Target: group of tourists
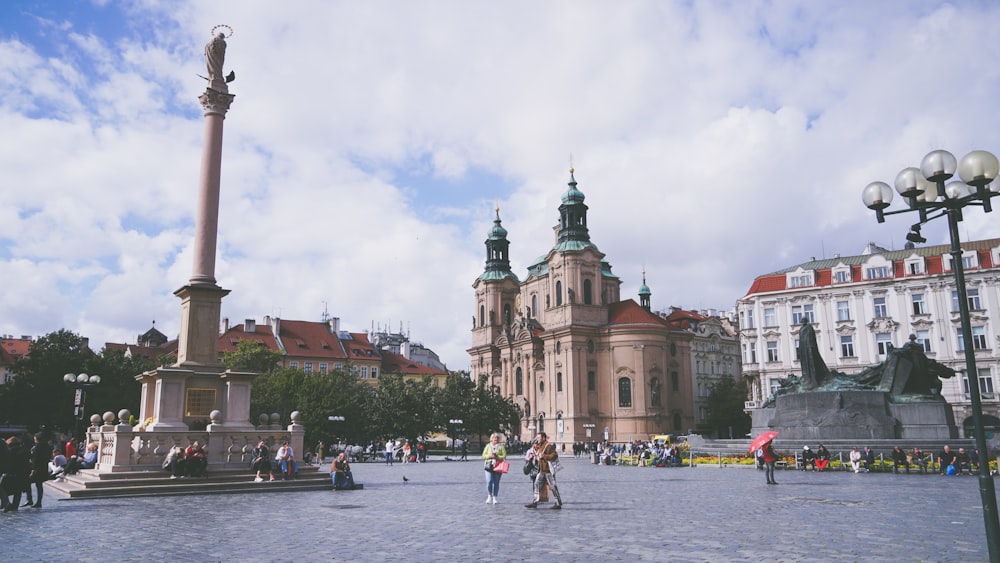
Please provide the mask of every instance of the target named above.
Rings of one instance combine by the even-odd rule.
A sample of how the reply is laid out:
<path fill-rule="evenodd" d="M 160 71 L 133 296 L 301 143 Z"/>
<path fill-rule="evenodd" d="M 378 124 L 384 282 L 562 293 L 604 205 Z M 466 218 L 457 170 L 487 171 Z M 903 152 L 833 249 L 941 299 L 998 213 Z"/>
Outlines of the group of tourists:
<path fill-rule="evenodd" d="M 202 477 L 207 477 L 207 454 L 199 441 L 195 441 L 185 449 L 179 446 L 172 447 L 163 461 L 162 468 L 170 472 L 170 479 Z"/>
<path fill-rule="evenodd" d="M 549 442 L 545 432 L 539 432 L 530 443 L 530 447 L 525 452 L 523 473 L 532 479 L 532 501 L 524 506 L 534 510 L 540 503 L 548 501 L 548 495 L 551 494 L 555 501 L 551 508 L 557 510 L 562 508 L 562 499 L 557 486 L 555 475 L 562 467 L 555 446 Z M 486 476 L 487 492 L 486 504 L 498 504 L 501 478 L 509 469 L 506 446 L 500 442 L 500 434 L 493 433 L 483 451 L 484 468 Z"/>
<path fill-rule="evenodd" d="M 98 454 L 97 443 L 87 444 L 84 454 L 77 456 L 77 445 L 73 440 L 62 437 L 57 440 L 50 440 L 40 433 L 27 438 L 12 436 L 0 441 L 0 509 L 4 513 L 13 512 L 25 507 L 41 508 L 44 492 L 44 483 L 49 480 L 62 479 L 83 469 L 91 468 L 96 465 Z M 27 502 L 21 505 L 22 495 Z"/>
<path fill-rule="evenodd" d="M 296 479 L 298 475 L 298 465 L 294 449 L 286 440 L 276 451 L 272 459 L 270 449 L 265 440 L 261 439 L 251 454 L 250 468 L 255 474 L 254 482 L 264 482 L 262 473 L 267 471 L 270 481 Z M 275 476 L 275 469 L 278 469 L 278 477 Z"/>

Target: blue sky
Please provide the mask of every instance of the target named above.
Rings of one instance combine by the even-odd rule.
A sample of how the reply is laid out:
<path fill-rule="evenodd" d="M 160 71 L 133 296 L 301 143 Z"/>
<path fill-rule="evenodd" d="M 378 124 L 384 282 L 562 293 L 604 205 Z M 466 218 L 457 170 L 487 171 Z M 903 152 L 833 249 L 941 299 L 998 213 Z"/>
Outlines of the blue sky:
<path fill-rule="evenodd" d="M 179 303 L 173 294 L 192 274 L 191 245 L 202 137 L 203 48 L 215 24 L 231 25 L 225 69 L 236 71 L 235 101 L 226 119 L 217 279 L 232 292 L 223 302 L 223 315 L 235 321 L 267 315 L 317 320 L 325 305 L 351 331 L 400 322 L 455 369 L 466 369 L 474 279 L 483 270 L 484 240 L 498 202 L 517 275 L 550 248 L 571 158 L 588 205 L 591 236 L 622 281 L 622 295 L 634 298 L 645 270 L 654 308 L 728 309 L 757 276 L 821 256 L 858 254 L 869 241 L 899 249 L 911 220 L 893 217 L 881 226 L 861 203 L 860 191 L 871 180 L 889 181 L 932 149 L 1000 151 L 996 96 L 1000 83 L 993 29 L 1000 7 L 988 2 L 671 2 L 651 1 L 451 2 L 225 1 L 11 2 L 0 6 L 0 187 L 6 201 L 0 208 L 0 333 L 41 335 L 64 327 L 89 337 L 98 350 L 105 342 L 134 342 L 152 323 L 172 337 L 179 327 Z M 997 237 L 994 218 L 973 210 L 961 227 L 964 238 Z M 930 244 L 947 239 L 942 227 L 925 227 Z"/>

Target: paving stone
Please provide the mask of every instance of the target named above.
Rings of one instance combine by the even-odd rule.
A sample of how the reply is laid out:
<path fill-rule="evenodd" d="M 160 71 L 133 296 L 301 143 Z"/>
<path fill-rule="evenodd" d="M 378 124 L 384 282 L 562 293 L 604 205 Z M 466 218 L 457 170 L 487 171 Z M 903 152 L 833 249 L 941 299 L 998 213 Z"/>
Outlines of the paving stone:
<path fill-rule="evenodd" d="M 523 508 L 531 499 L 531 484 L 516 461 L 501 483 L 499 505 L 486 504 L 485 474 L 479 461 L 384 465 L 377 463 L 353 463 L 354 478 L 366 486 L 363 490 L 60 501 L 47 491 L 44 508 L 0 515 L 5 560 L 158 561 L 443 561 L 447 560 L 606 561 L 819 561 L 987 561 L 988 557 L 977 477 L 778 471 L 778 486 L 766 486 L 763 472 L 742 468 L 651 468 L 599 466 L 569 457 L 557 479 L 565 503 L 563 511 Z"/>

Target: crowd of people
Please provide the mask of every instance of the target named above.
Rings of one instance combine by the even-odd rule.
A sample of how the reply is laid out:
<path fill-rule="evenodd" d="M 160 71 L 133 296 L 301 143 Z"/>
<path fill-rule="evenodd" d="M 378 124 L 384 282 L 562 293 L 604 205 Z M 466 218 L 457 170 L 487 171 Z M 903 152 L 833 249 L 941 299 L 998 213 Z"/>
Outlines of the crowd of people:
<path fill-rule="evenodd" d="M 26 507 L 41 508 L 44 494 L 44 483 L 50 480 L 63 479 L 64 475 L 73 474 L 82 469 L 95 467 L 99 451 L 96 443 L 87 444 L 83 455 L 77 455 L 78 444 L 63 435 L 57 439 L 51 439 L 40 433 L 32 436 L 11 436 L 4 440 L 0 440 L 0 510 L 5 513 L 16 511 Z M 27 501 L 21 504 L 22 497 Z"/>
<path fill-rule="evenodd" d="M 946 444 L 936 456 L 923 452 L 918 446 L 908 450 L 896 444 L 889 454 L 878 455 L 869 445 L 860 449 L 855 445 L 847 455 L 847 466 L 855 473 L 868 473 L 880 466 L 885 470 L 890 464 L 894 473 L 910 473 L 911 468 L 919 473 L 936 472 L 945 475 L 970 475 L 977 471 L 979 466 L 979 451 L 974 448 L 968 451 L 961 447 L 956 453 Z M 830 468 L 831 454 L 822 443 L 814 450 L 807 446 L 803 446 L 803 450 L 797 460 L 799 469 L 803 470 L 824 471 Z M 763 463 L 758 452 L 758 468 L 762 468 Z M 881 460 L 880 464 L 875 463 L 877 458 Z"/>

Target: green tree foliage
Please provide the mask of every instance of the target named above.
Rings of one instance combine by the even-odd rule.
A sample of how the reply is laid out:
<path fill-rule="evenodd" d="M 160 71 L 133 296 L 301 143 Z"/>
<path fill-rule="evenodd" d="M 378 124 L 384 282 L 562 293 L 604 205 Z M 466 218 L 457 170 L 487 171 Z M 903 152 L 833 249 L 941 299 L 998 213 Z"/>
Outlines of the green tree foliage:
<path fill-rule="evenodd" d="M 706 403 L 708 414 L 705 430 L 719 438 L 730 438 L 730 429 L 733 438 L 742 438 L 751 430 L 751 418 L 744 412 L 746 392 L 742 385 L 737 384 L 732 377 L 727 376 L 712 385 Z"/>
<path fill-rule="evenodd" d="M 494 389 L 487 387 L 484 380 L 477 385 L 458 373 L 449 376 L 443 388 L 435 386 L 429 377 L 419 380 L 405 379 L 397 374 L 383 374 L 376 386 L 358 379 L 347 371 L 308 374 L 298 369 L 279 369 L 255 378 L 251 399 L 251 416 L 255 423 L 259 414 L 279 413 L 285 426 L 291 411 L 300 411 L 306 430 L 306 443 L 310 445 L 321 439 L 328 443 L 334 438 L 357 444 L 389 438 L 413 439 L 448 430 L 448 420 L 458 418 L 465 420 L 466 433 L 488 433 L 505 427 L 516 427 L 520 420 L 520 410 L 511 400 L 504 398 Z M 344 416 L 344 421 L 330 422 L 328 416 Z"/>
<path fill-rule="evenodd" d="M 262 374 L 270 373 L 278 369 L 282 360 L 282 355 L 278 352 L 273 352 L 261 343 L 249 340 L 238 340 L 236 351 L 223 353 L 223 365 L 228 369 L 235 371 L 250 372 Z"/>
<path fill-rule="evenodd" d="M 0 416 L 6 423 L 24 425 L 33 431 L 43 428 L 68 431 L 74 428 L 73 408 L 75 391 L 64 383 L 63 378 L 66 373 L 100 375 L 102 383 L 87 389 L 85 418 L 108 411 L 116 413 L 124 407 L 138 415 L 141 386 L 133 379 L 137 375 L 154 367 L 154 362 L 142 357 L 127 358 L 120 352 L 103 351 L 101 355 L 95 354 L 88 346 L 85 338 L 66 330 L 59 330 L 39 338 L 32 343 L 27 355 L 10 368 L 14 375 L 13 383 L 0 387 Z"/>

